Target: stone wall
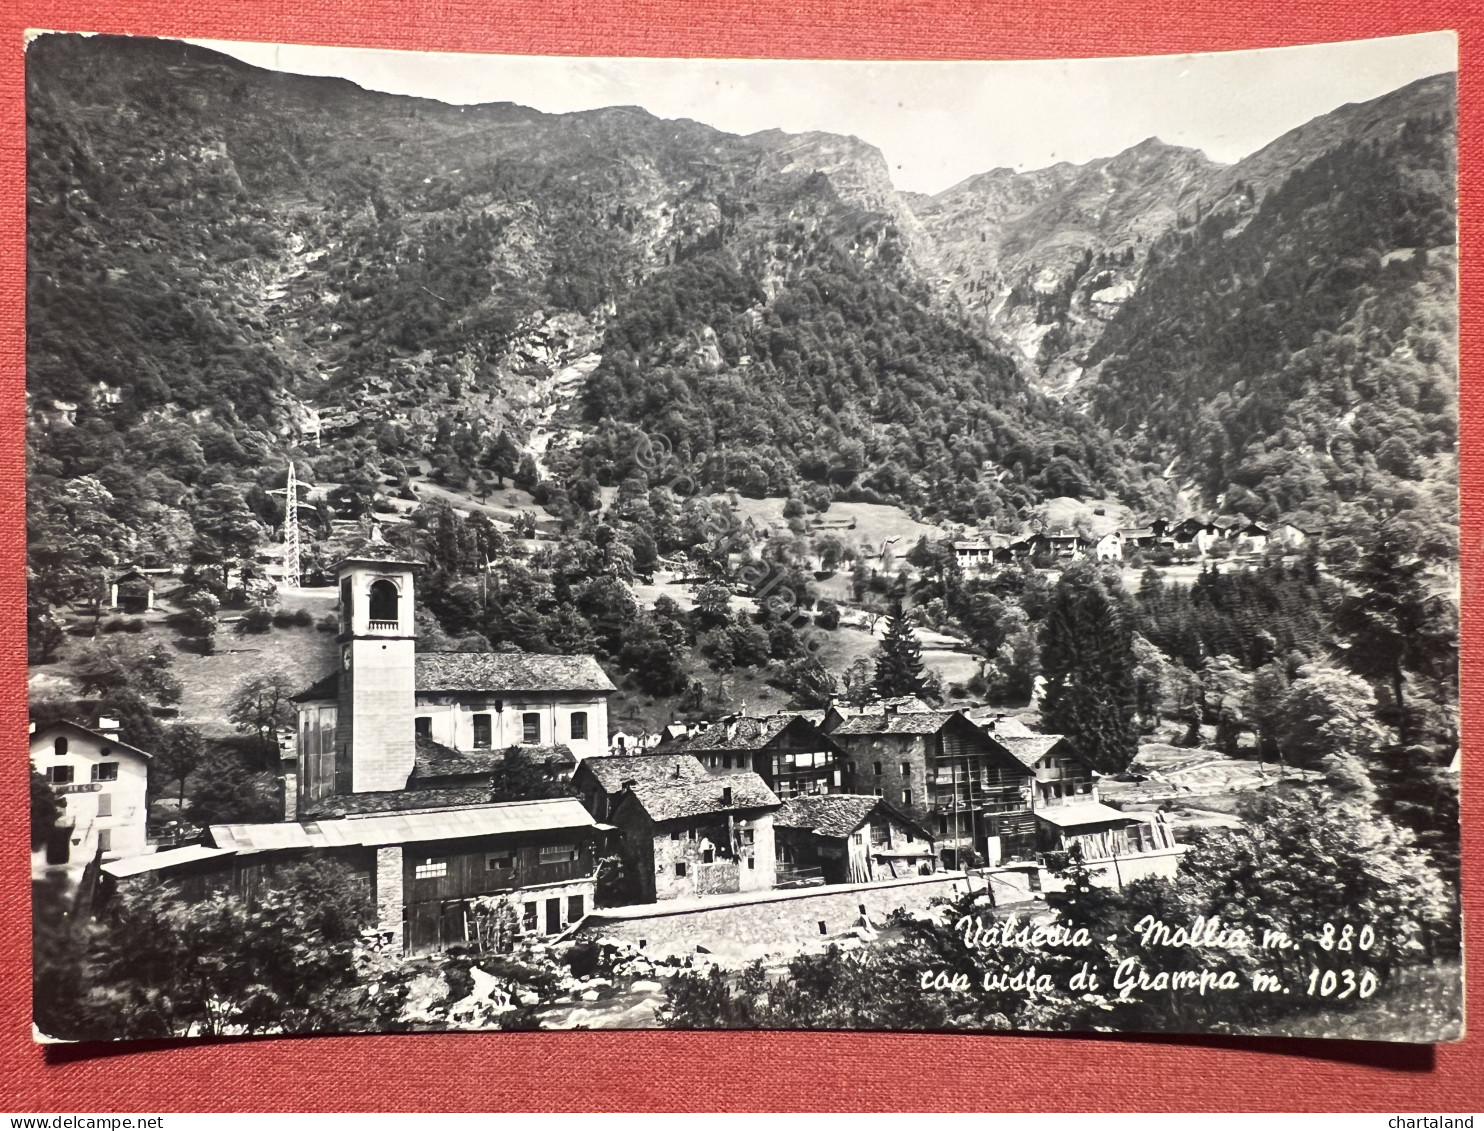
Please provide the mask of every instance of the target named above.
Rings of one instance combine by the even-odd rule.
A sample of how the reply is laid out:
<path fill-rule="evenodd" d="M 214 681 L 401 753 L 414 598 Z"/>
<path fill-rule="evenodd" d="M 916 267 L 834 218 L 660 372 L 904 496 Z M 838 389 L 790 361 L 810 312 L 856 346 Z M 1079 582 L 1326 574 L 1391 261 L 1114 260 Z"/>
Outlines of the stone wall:
<path fill-rule="evenodd" d="M 401 940 L 403 928 L 404 887 L 403 880 L 403 853 L 401 845 L 376 848 L 375 879 L 374 883 L 378 931 L 391 932 L 396 939 Z"/>
<path fill-rule="evenodd" d="M 944 873 L 929 877 L 917 877 L 876 883 L 745 894 L 710 899 L 705 902 L 598 910 L 589 916 L 578 933 L 582 938 L 613 937 L 655 956 L 683 956 L 697 953 L 697 947 L 729 961 L 747 961 L 770 953 L 793 952 L 809 944 L 851 935 L 864 919 L 878 928 L 894 910 L 922 911 L 935 899 L 950 900 L 965 893 L 966 877 L 960 873 Z"/>

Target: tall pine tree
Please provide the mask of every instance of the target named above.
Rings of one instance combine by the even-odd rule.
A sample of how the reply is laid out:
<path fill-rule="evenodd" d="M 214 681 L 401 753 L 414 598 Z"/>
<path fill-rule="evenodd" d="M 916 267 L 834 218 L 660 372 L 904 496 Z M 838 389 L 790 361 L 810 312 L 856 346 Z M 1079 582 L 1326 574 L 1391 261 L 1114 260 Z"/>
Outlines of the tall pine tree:
<path fill-rule="evenodd" d="M 882 698 L 922 695 L 925 687 L 920 645 L 911 626 L 910 620 L 898 602 L 893 609 L 885 636 L 877 654 L 874 687 L 877 695 Z"/>
<path fill-rule="evenodd" d="M 1123 771 L 1137 752 L 1135 665 L 1132 628 L 1122 602 L 1121 584 L 1116 577 L 1088 564 L 1069 568 L 1056 585 L 1041 633 L 1042 672 L 1047 682 L 1041 708 L 1041 723 L 1048 732 L 1064 733 L 1082 758 L 1094 769 L 1107 773 Z"/>

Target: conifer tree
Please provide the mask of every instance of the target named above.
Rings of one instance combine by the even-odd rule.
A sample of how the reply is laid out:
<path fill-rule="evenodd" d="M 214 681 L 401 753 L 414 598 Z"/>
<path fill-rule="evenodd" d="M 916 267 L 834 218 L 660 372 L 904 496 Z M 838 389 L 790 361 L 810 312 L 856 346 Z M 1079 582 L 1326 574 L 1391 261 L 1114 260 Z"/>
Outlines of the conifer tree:
<path fill-rule="evenodd" d="M 899 602 L 894 608 L 889 620 L 887 632 L 878 651 L 875 672 L 875 692 L 882 698 L 921 695 L 925 687 L 920 645 L 908 619 Z"/>
<path fill-rule="evenodd" d="M 1132 629 L 1122 605 L 1118 579 L 1086 565 L 1067 569 L 1056 586 L 1042 631 L 1042 673 L 1047 683 L 1041 709 L 1042 725 L 1048 732 L 1064 733 L 1085 762 L 1102 773 L 1123 771 L 1137 751 L 1136 698 L 1133 674 L 1136 666 Z"/>

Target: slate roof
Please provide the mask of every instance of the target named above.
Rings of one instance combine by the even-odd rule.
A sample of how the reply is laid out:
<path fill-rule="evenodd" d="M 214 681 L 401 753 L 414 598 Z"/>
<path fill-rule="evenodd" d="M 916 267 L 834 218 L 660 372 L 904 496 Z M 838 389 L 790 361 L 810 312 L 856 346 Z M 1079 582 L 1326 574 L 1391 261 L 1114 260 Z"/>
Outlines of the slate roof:
<path fill-rule="evenodd" d="M 711 776 L 697 759 L 686 753 L 649 753 L 645 755 L 593 757 L 582 759 L 580 769 L 591 773 L 605 792 L 613 794 L 623 790 L 623 781 L 631 779 L 641 782 L 664 782 L 707 779 Z M 677 779 L 676 766 L 680 771 Z"/>
<path fill-rule="evenodd" d="M 497 653 L 417 653 L 416 658 L 416 687 L 417 691 L 522 692 L 547 691 L 613 692 L 617 689 L 592 656 L 564 656 L 501 652 Z"/>
<path fill-rule="evenodd" d="M 408 783 L 433 779 L 490 773 L 502 763 L 511 750 L 520 750 L 532 763 L 574 766 L 577 758 L 565 744 L 534 746 L 513 746 L 505 750 L 487 750 L 461 751 L 451 748 L 426 737 L 418 737 L 414 771 Z"/>
<path fill-rule="evenodd" d="M 992 736 L 1019 761 L 1028 768 L 1033 768 L 1040 759 L 1064 739 L 1062 735 L 1019 735 L 996 733 Z"/>
<path fill-rule="evenodd" d="M 759 775 L 749 772 L 718 777 L 705 775 L 703 779 L 640 781 L 632 787 L 631 794 L 653 821 L 657 822 L 762 809 L 777 809 L 782 804 Z M 724 803 L 723 792 L 726 788 L 731 790 L 731 804 Z"/>
<path fill-rule="evenodd" d="M 730 750 L 755 750 L 763 748 L 795 721 L 791 714 L 763 718 L 739 717 L 712 724 L 705 730 L 687 736 L 664 740 L 655 750 L 663 752 L 676 752 Z"/>
<path fill-rule="evenodd" d="M 785 802 L 775 817 L 775 828 L 803 829 L 824 836 L 842 838 L 848 836 L 863 824 L 882 799 L 875 796 L 847 794 L 830 794 L 826 795 L 794 797 Z"/>
<path fill-rule="evenodd" d="M 843 720 L 831 733 L 831 737 L 870 734 L 935 734 L 959 713 L 952 711 L 910 711 L 891 714 L 866 714 L 852 716 Z"/>

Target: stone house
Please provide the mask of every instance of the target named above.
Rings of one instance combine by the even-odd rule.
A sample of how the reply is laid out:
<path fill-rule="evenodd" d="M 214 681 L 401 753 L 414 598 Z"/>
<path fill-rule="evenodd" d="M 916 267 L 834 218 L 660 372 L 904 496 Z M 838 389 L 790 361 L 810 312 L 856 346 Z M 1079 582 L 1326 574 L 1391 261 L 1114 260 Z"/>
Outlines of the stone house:
<path fill-rule="evenodd" d="M 778 883 L 818 881 L 826 884 L 864 883 L 915 875 L 932 875 L 940 869 L 934 838 L 916 822 L 881 798 L 871 795 L 835 794 L 796 797 L 786 801 L 773 820 L 778 857 Z"/>
<path fill-rule="evenodd" d="M 47 864 L 88 863 L 101 852 L 105 861 L 147 852 L 148 770 L 153 755 L 119 740 L 119 721 L 101 717 L 95 730 L 66 720 L 31 729 L 29 758 L 33 767 L 45 777 L 51 789 L 64 802 L 64 812 L 57 822 L 57 832 L 45 847 Z"/>
<path fill-rule="evenodd" d="M 655 781 L 630 780 L 612 808 L 611 823 L 619 829 L 626 858 L 636 875 L 639 903 L 773 889 L 776 865 L 773 817 L 781 803 L 758 775 L 749 771 L 721 777 L 678 777 Z"/>
<path fill-rule="evenodd" d="M 841 791 L 844 751 L 814 721 L 800 713 L 764 717 L 732 716 L 684 736 L 668 739 L 655 748 L 655 753 L 686 753 L 694 755 L 709 772 L 716 774 L 755 772 L 780 799 L 801 795 L 823 794 Z"/>
<path fill-rule="evenodd" d="M 959 711 L 888 711 L 884 713 L 853 715 L 829 727 L 830 736 L 846 750 L 846 792 L 881 796 L 935 836 L 946 866 L 960 868 L 970 852 L 993 864 L 1034 856 L 1034 820 L 1031 814 L 1033 773 L 996 740 Z"/>

